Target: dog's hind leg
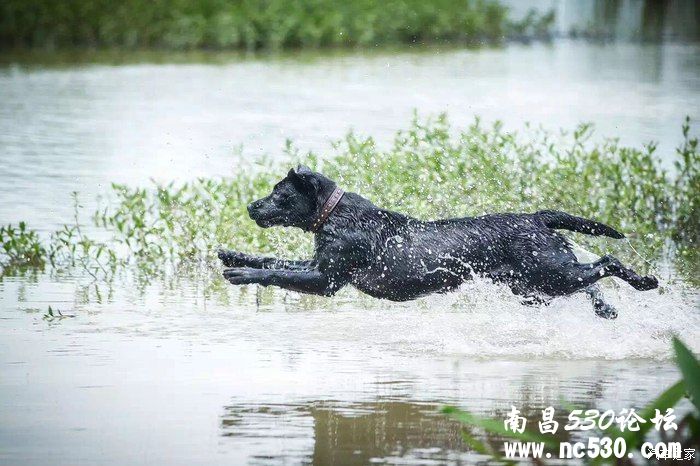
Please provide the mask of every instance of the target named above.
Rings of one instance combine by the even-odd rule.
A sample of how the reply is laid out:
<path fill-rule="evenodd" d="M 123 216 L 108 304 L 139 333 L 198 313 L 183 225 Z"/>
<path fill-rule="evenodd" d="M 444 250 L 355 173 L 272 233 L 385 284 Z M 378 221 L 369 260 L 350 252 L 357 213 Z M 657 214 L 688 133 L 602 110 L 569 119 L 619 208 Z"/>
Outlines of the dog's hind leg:
<path fill-rule="evenodd" d="M 594 283 L 583 290 L 588 296 L 592 303 L 597 316 L 607 319 L 613 319 L 617 318 L 618 314 L 617 310 L 611 305 L 605 302 L 602 291 L 598 285 Z"/>
<path fill-rule="evenodd" d="M 645 291 L 657 288 L 658 286 L 658 281 L 656 277 L 650 275 L 648 276 L 641 276 L 631 269 L 623 265 L 617 258 L 610 256 L 604 256 L 604 258 L 608 258 L 609 264 L 606 265 L 606 269 L 609 271 L 610 275 L 615 276 L 627 282 L 634 288 L 640 291 Z"/>
<path fill-rule="evenodd" d="M 527 288 L 515 281 L 507 282 L 509 287 L 514 295 L 521 297 L 520 301 L 522 305 L 528 306 L 532 306 L 549 305 L 550 299 Z"/>
<path fill-rule="evenodd" d="M 597 284 L 590 284 L 582 290 L 588 295 L 593 305 L 596 315 L 603 318 L 610 319 L 615 319 L 618 314 L 616 309 L 605 301 L 602 291 Z M 522 296 L 521 303 L 525 305 L 549 305 L 550 301 L 548 298 L 540 294 L 534 293 L 526 287 L 516 282 L 509 283 L 509 285 L 515 295 Z"/>
<path fill-rule="evenodd" d="M 520 301 L 521 304 L 527 306 L 543 306 L 541 305 L 547 306 L 550 304 L 551 300 L 539 295 L 533 294 L 527 294 L 529 295 L 524 295 Z"/>
<path fill-rule="evenodd" d="M 607 255 L 592 263 L 582 264 L 577 262 L 562 264 L 551 270 L 552 278 L 548 280 L 546 293 L 554 295 L 563 295 L 586 289 L 602 278 L 612 276 L 623 279 L 636 289 L 643 291 L 658 287 L 658 280 L 652 276 L 641 276 L 632 270 L 622 265 L 619 260 L 611 256 Z"/>

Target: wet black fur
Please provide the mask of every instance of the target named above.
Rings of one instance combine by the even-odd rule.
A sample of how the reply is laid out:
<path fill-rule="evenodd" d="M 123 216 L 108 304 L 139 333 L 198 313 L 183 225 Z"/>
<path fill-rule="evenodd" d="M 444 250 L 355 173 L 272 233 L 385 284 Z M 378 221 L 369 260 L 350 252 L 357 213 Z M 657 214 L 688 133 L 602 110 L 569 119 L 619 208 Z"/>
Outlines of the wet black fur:
<path fill-rule="evenodd" d="M 315 234 L 315 253 L 313 259 L 297 261 L 253 256 L 237 252 L 221 250 L 218 255 L 226 267 L 223 276 L 233 284 L 249 284 L 272 285 L 299 292 L 330 296 L 348 283 L 374 297 L 398 301 L 410 300 L 430 293 L 451 291 L 476 275 L 507 284 L 514 293 L 531 302 L 546 302 L 549 298 L 584 291 L 590 296 L 597 314 L 603 317 L 616 318 L 617 311 L 604 301 L 596 282 L 603 277 L 613 276 L 623 279 L 639 291 L 658 287 L 656 278 L 649 276 L 642 277 L 611 256 L 605 256 L 592 263 L 584 264 L 578 262 L 568 242 L 556 229 L 565 229 L 593 235 L 623 238 L 622 234 L 603 224 L 557 211 L 542 211 L 532 214 L 500 214 L 432 221 L 421 221 L 399 213 L 379 208 L 358 194 L 346 193 L 328 219 Z M 249 216 L 261 227 L 294 226 L 307 231 L 336 185 L 331 179 L 302 166 L 292 171 L 274 187 L 273 193 L 248 205 Z"/>

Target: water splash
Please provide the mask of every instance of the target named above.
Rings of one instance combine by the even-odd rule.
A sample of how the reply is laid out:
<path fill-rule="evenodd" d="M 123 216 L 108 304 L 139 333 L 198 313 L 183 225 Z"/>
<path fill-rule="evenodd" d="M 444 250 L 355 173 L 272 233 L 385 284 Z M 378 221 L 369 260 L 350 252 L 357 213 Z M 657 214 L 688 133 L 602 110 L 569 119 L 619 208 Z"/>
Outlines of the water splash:
<path fill-rule="evenodd" d="M 464 285 L 458 292 L 425 298 L 413 304 L 387 305 L 383 316 L 377 311 L 365 311 L 371 316 L 362 316 L 352 304 L 344 309 L 356 318 L 354 333 L 365 339 L 365 343 L 383 341 L 386 348 L 403 348 L 402 351 L 433 352 L 451 356 L 508 359 L 535 358 L 620 360 L 625 359 L 648 359 L 667 360 L 671 358 L 671 337 L 677 334 L 696 351 L 700 350 L 700 323 L 699 294 L 697 290 L 677 285 L 663 287 L 661 292 L 654 291 L 641 293 L 616 282 L 604 290 L 607 298 L 620 312 L 618 319 L 613 321 L 597 318 L 588 299 L 582 294 L 554 299 L 549 306 L 525 306 L 507 288 L 495 285 L 485 280 L 477 280 Z"/>

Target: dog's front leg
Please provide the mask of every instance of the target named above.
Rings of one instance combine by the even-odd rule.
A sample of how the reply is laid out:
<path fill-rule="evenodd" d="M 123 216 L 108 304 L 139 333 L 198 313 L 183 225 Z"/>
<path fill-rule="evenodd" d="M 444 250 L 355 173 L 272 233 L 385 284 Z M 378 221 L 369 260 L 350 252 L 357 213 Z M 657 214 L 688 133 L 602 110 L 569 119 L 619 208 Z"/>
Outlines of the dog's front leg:
<path fill-rule="evenodd" d="M 316 269 L 302 271 L 298 270 L 262 269 L 246 268 L 229 268 L 224 270 L 223 275 L 230 283 L 237 285 L 246 284 L 259 284 L 263 286 L 276 286 L 298 292 L 327 296 L 331 296 L 346 284 L 347 280 L 327 275 Z"/>
<path fill-rule="evenodd" d="M 218 257 L 226 267 L 246 267 L 258 269 L 275 269 L 298 270 L 307 270 L 313 268 L 314 260 L 285 260 L 272 257 L 266 257 L 254 256 L 239 252 L 220 249 L 217 253 Z"/>

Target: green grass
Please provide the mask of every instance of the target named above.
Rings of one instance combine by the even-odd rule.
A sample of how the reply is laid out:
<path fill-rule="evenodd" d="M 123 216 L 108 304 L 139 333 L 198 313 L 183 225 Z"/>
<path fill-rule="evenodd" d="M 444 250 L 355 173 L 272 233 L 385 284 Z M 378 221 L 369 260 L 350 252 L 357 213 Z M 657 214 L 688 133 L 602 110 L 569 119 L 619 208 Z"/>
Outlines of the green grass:
<path fill-rule="evenodd" d="M 246 204 L 267 194 L 292 165 L 302 162 L 335 179 L 343 189 L 360 193 L 381 207 L 397 210 L 424 219 L 479 215 L 491 212 L 530 212 L 542 209 L 558 209 L 602 221 L 624 232 L 631 242 L 577 235 L 575 240 L 592 251 L 613 253 L 643 270 L 671 261 L 684 277 L 697 277 L 700 224 L 700 162 L 696 139 L 691 138 L 688 120 L 683 126 L 674 169 L 665 171 L 653 145 L 637 148 L 623 146 L 614 141 L 591 143 L 592 128 L 585 124 L 561 138 L 536 130 L 525 137 L 504 131 L 500 124 L 485 127 L 478 121 L 463 129 L 452 128 L 444 115 L 430 121 L 414 120 L 406 129 L 398 132 L 389 148 L 380 149 L 371 138 L 350 133 L 323 156 L 313 153 L 300 153 L 291 143 L 285 148 L 286 158 L 280 162 L 261 161 L 242 164 L 231 177 L 194 180 L 188 183 L 135 187 L 113 184 L 109 199 L 91 218 L 106 233 L 107 241 L 96 241 L 83 234 L 78 226 L 90 218 L 90 214 L 77 210 L 75 219 L 53 235 L 44 247 L 47 262 L 55 268 L 81 266 L 97 277 L 134 264 L 147 275 L 155 275 L 176 265 L 213 263 L 214 250 L 221 245 L 248 252 L 274 254 L 292 258 L 312 255 L 312 236 L 293 229 L 260 229 L 247 217 Z"/>
<path fill-rule="evenodd" d="M 384 2 L 364 0 L 202 0 L 195 2 L 183 0 L 128 0 L 117 2 L 110 0 L 4 0 L 0 5 L 0 44 L 11 47 L 46 48 L 94 47 L 153 48 L 184 50 L 197 48 L 258 50 L 267 49 L 334 47 L 373 47 L 379 45 L 427 43 L 453 43 L 472 44 L 501 41 L 505 37 L 547 37 L 554 20 L 552 12 L 542 15 L 533 13 L 518 21 L 509 20 L 506 8 L 495 0 L 391 0 Z"/>

